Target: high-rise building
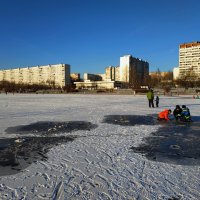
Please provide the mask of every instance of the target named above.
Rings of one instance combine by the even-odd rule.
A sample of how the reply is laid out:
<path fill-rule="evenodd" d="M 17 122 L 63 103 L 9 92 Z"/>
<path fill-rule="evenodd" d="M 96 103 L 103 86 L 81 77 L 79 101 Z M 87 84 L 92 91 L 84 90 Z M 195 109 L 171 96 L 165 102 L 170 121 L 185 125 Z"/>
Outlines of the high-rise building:
<path fill-rule="evenodd" d="M 185 43 L 180 45 L 179 48 L 179 76 L 182 77 L 186 75 L 187 73 L 191 73 L 191 72 L 195 73 L 199 78 L 200 76 L 200 42 L 196 41 L 198 42 Z"/>
<path fill-rule="evenodd" d="M 120 57 L 120 81 L 133 87 L 139 87 L 143 85 L 147 85 L 148 84 L 149 70 L 149 63 L 140 59 L 132 57 L 131 55 L 126 55 L 122 57 Z"/>

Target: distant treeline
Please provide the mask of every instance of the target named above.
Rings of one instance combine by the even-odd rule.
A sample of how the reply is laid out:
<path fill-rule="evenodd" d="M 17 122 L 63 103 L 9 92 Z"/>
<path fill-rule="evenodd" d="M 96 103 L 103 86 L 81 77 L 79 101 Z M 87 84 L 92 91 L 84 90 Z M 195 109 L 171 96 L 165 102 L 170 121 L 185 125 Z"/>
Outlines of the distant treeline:
<path fill-rule="evenodd" d="M 200 87 L 200 79 L 199 74 L 195 73 L 194 70 L 190 69 L 187 73 L 183 75 L 179 78 L 175 80 L 173 80 L 173 74 L 172 72 L 164 73 L 166 74 L 162 75 L 159 69 L 154 74 L 150 76 L 149 85 L 152 88 L 156 87 L 161 88 L 166 88 L 166 87 L 170 88 L 175 87 L 192 88 Z"/>
<path fill-rule="evenodd" d="M 56 87 L 51 85 L 33 84 L 32 85 L 21 83 L 22 84 L 17 84 L 13 82 L 4 81 L 0 81 L 0 91 L 7 93 L 9 92 L 12 93 L 35 93 L 39 91 L 52 90 L 54 90 L 66 92 L 73 92 L 74 90 L 74 85 L 69 85 L 62 88 L 60 87 Z"/>

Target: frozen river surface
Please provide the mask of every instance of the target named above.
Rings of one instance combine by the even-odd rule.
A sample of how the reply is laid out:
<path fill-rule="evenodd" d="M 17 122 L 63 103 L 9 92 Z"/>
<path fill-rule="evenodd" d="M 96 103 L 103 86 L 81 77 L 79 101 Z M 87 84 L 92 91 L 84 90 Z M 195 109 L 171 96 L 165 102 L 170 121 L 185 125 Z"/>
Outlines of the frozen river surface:
<path fill-rule="evenodd" d="M 24 94 L 10 95 L 0 94 L 0 199 L 74 199 L 95 199 L 138 200 L 161 199 L 167 200 L 174 199 L 196 200 L 200 199 L 200 100 L 188 96 L 170 97 L 160 96 L 160 108 L 148 108 L 146 96 L 112 95 L 65 95 L 50 95 Z M 157 113 L 168 108 L 173 110 L 176 104 L 189 106 L 192 116 L 193 122 L 189 124 L 183 124 L 174 122 L 158 123 L 156 119 Z"/>

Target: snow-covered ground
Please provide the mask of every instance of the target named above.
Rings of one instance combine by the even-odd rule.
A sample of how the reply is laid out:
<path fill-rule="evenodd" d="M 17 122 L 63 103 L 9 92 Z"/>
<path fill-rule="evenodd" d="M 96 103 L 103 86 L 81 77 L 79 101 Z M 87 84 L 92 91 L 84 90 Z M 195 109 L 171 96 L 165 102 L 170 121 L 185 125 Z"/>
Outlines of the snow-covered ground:
<path fill-rule="evenodd" d="M 191 128 L 183 124 L 176 132 L 176 125 L 169 122 L 171 128 L 165 130 L 173 133 L 175 138 L 181 138 L 185 143 L 193 145 L 190 140 L 199 141 L 200 129 L 198 122 L 200 121 L 200 100 L 189 97 L 160 97 L 160 108 L 148 108 L 146 96 L 114 95 L 90 95 L 68 94 L 57 95 L 51 94 L 47 95 L 27 94 L 0 94 L 0 142 L 0 151 L 5 139 L 14 138 L 18 142 L 15 148 L 22 148 L 24 142 L 29 137 L 39 137 L 43 136 L 46 140 L 50 137 L 72 137 L 71 141 L 56 143 L 56 145 L 51 144 L 47 152 L 44 153 L 47 159 L 36 158 L 20 171 L 10 172 L 5 170 L 6 173 L 0 177 L 0 199 L 75 199 L 73 200 L 82 199 L 115 199 L 119 200 L 136 199 L 142 200 L 151 199 L 193 199 L 200 199 L 200 168 L 198 160 L 200 155 L 190 156 L 180 156 L 169 155 L 165 156 L 167 152 L 160 151 L 152 156 L 147 156 L 148 152 L 141 151 L 135 152 L 131 147 L 140 147 L 146 140 L 144 139 L 157 137 L 162 138 L 169 138 L 170 135 L 156 135 L 163 126 L 166 128 L 167 124 L 158 124 L 154 118 L 159 111 L 169 108 L 174 109 L 176 104 L 187 105 L 190 109 L 191 113 L 195 120 L 193 130 L 195 133 L 192 138 L 187 136 L 188 143 L 185 141 L 184 130 Z M 181 149 L 178 145 L 166 142 L 161 139 L 166 150 L 167 146 Z M 187 149 L 193 148 L 188 145 L 184 151 L 180 151 L 180 155 L 187 155 Z M 42 125 L 45 125 L 47 129 L 41 130 Z M 195 144 L 198 152 L 200 147 Z M 2 168 L 7 169 L 8 166 L 3 166 Z M 38 149 L 42 152 L 42 146 Z M 4 160 L 0 158 L 0 164 Z M 45 146 L 44 141 L 42 145 Z"/>

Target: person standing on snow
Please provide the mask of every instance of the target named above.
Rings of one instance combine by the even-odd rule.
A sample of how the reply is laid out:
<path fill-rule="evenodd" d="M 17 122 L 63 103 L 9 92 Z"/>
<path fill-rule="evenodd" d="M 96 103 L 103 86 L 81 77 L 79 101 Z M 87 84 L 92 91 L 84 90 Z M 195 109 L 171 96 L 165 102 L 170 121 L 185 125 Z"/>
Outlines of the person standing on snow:
<path fill-rule="evenodd" d="M 149 90 L 147 94 L 147 97 L 149 104 L 150 109 L 152 106 L 154 109 L 154 101 L 153 103 L 154 98 L 154 94 L 152 89 L 150 90 Z"/>
<path fill-rule="evenodd" d="M 156 104 L 156 107 L 159 107 L 159 97 L 157 95 L 155 100 Z"/>
<path fill-rule="evenodd" d="M 158 114 L 158 118 L 156 119 L 160 120 L 164 120 L 169 121 L 170 119 L 169 118 L 169 114 L 171 114 L 171 109 L 167 109 L 169 110 L 165 110 L 161 112 Z"/>

